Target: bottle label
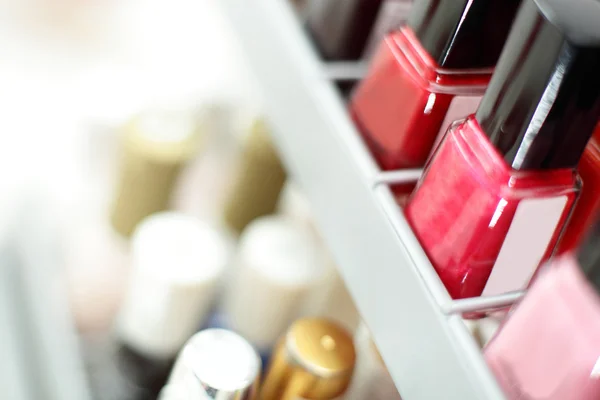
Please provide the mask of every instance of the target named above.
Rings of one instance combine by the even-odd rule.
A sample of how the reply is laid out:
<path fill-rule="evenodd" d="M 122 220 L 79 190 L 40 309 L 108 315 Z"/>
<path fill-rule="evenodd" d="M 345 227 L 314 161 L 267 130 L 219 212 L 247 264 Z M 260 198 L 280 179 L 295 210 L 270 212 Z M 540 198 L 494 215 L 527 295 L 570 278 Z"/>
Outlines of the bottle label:
<path fill-rule="evenodd" d="M 568 200 L 567 196 L 523 200 L 518 205 L 511 224 L 493 269 L 483 292 L 483 296 L 490 296 L 523 289 L 527 286 L 545 254 L 563 214 Z M 502 199 L 496 212 L 501 212 L 501 208 L 507 203 Z"/>
<path fill-rule="evenodd" d="M 393 30 L 402 26 L 407 19 L 412 5 L 412 0 L 386 0 L 381 7 L 371 33 L 367 42 L 367 46 L 365 47 L 364 58 L 369 59 L 374 53 L 386 34 Z"/>

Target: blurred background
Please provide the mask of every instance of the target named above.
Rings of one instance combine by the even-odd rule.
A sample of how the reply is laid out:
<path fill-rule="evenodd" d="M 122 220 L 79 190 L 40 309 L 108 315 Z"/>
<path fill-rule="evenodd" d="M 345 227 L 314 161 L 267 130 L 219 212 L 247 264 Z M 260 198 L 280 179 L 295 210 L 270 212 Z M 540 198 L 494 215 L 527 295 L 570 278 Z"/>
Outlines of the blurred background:
<path fill-rule="evenodd" d="M 234 37 L 216 0 L 1 0 L 0 9 L 0 101 L 1 109 L 0 188 L 0 351 L 8 357 L 1 364 L 0 383 L 6 400 L 156 399 L 180 348 L 193 333 L 204 327 L 227 327 L 242 333 L 258 350 L 265 366 L 273 344 L 293 320 L 306 314 L 325 315 L 335 308 L 335 319 L 352 331 L 358 326 L 359 317 L 314 227 L 306 200 L 287 175 L 270 141 L 269 128 L 262 117 L 261 100 Z M 271 213 L 279 216 L 263 218 L 236 251 L 238 236 L 252 220 Z M 237 265 L 249 267 L 238 279 L 225 279 Z M 273 268 L 289 262 L 289 272 L 279 273 Z"/>
<path fill-rule="evenodd" d="M 184 125 L 203 143 L 175 164 L 183 166 L 175 175 L 167 177 L 159 191 L 169 192 L 169 207 L 210 221 L 218 218 L 216 210 L 232 168 L 228 154 L 234 155 L 253 121 L 260 113 L 260 101 L 216 1 L 108 0 L 1 0 L 0 7 L 0 101 L 2 109 L 0 164 L 0 228 L 1 234 L 0 274 L 0 345 L 7 358 L 3 361 L 0 382 L 5 399 L 74 399 L 97 398 L 84 365 L 95 362 L 94 353 L 81 338 L 109 335 L 128 277 L 127 250 L 119 247 L 124 236 L 114 231 L 110 216 L 120 194 L 120 179 L 129 173 L 120 161 L 127 151 L 123 138 L 127 133 L 126 125 L 139 114 L 158 115 L 155 126 Z M 161 184 L 143 182 L 137 191 Z M 131 158 L 146 160 L 142 151 Z M 124 193 L 123 202 L 137 202 Z M 119 398 L 109 394 L 104 398 Z"/>

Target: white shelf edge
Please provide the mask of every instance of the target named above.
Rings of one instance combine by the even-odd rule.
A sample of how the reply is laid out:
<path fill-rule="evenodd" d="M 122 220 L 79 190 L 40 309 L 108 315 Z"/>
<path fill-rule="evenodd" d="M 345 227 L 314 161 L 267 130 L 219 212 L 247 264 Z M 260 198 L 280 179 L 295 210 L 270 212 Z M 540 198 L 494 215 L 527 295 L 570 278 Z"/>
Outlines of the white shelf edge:
<path fill-rule="evenodd" d="M 320 229 L 338 264 L 342 275 L 362 315 L 370 329 L 392 376 L 403 397 L 408 400 L 452 399 L 469 400 L 499 400 L 504 398 L 473 340 L 458 317 L 444 315 L 439 305 L 451 301 L 399 210 L 390 213 L 391 196 L 385 187 L 374 190 L 378 169 L 364 147 L 346 113 L 342 101 L 324 75 L 322 68 L 285 0 L 220 0 L 263 91 L 267 115 L 275 133 L 275 140 L 292 175 L 301 185 L 310 201 Z"/>

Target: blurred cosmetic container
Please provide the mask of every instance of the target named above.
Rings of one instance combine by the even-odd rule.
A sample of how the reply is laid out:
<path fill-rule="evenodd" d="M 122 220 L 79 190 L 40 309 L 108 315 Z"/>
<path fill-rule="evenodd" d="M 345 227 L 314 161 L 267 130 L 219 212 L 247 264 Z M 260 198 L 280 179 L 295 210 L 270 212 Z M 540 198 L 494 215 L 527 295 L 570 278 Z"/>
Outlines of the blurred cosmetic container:
<path fill-rule="evenodd" d="M 161 393 L 159 400 L 210 400 L 214 399 L 225 400 L 255 400 L 257 394 L 261 368 L 260 357 L 254 349 L 245 339 L 233 332 L 221 329 L 207 329 L 196 334 L 189 340 L 178 357 L 167 384 Z"/>
<path fill-rule="evenodd" d="M 233 330 L 241 334 L 263 353 L 269 350 L 288 327 L 293 320 L 297 318 L 312 290 L 322 282 L 326 269 L 322 252 L 312 233 L 294 221 L 282 217 L 272 216 L 258 219 L 248 226 L 240 239 L 239 248 L 231 283 L 225 296 L 223 308 L 225 317 Z"/>
<path fill-rule="evenodd" d="M 226 199 L 223 217 L 226 225 L 236 232 L 241 233 L 247 225 L 255 219 L 275 212 L 279 196 L 284 184 L 286 175 L 276 150 L 273 146 L 265 122 L 261 120 L 256 120 L 246 138 L 242 148 L 238 174 L 232 186 L 231 191 Z"/>
<path fill-rule="evenodd" d="M 144 217 L 167 208 L 180 172 L 190 158 L 197 153 L 202 137 L 193 114 L 186 111 L 153 111 L 140 115 L 125 126 L 122 138 L 122 160 L 120 164 L 117 189 L 110 219 L 101 214 L 91 221 L 86 215 L 69 234 L 67 250 L 67 265 L 71 304 L 80 332 L 105 332 L 111 325 L 122 298 L 128 276 L 128 239 L 136 226 Z"/>
<path fill-rule="evenodd" d="M 139 389 L 154 394 L 163 386 L 173 360 L 184 344 L 192 335 L 209 313 L 219 281 L 227 266 L 230 252 L 230 243 L 222 234 L 196 218 L 173 212 L 167 212 L 154 215 L 144 220 L 136 230 L 132 238 L 132 275 L 129 288 L 117 322 L 116 332 L 120 347 L 118 354 L 118 364 L 123 374 Z"/>
<path fill-rule="evenodd" d="M 281 340 L 270 364 L 260 394 L 261 400 L 332 400 L 344 394 L 350 382 L 354 367 L 356 356 L 351 335 L 339 325 L 324 319 L 307 318 L 296 321 Z"/>
<path fill-rule="evenodd" d="M 197 154 L 202 136 L 197 128 L 197 122 L 194 117 L 188 113 L 155 112 L 143 115 L 131 121 L 126 128 L 123 138 L 123 155 L 116 199 L 113 207 L 111 221 L 116 231 L 125 236 L 130 236 L 139 222 L 147 216 L 168 208 L 172 192 L 182 169 L 191 158 Z"/>

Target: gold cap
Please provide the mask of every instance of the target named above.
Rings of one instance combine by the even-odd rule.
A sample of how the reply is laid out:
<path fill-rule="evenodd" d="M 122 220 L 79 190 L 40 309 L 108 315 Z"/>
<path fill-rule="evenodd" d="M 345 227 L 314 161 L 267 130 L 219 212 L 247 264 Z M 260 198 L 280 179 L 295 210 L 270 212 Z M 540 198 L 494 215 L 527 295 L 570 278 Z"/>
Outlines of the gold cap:
<path fill-rule="evenodd" d="M 123 153 L 117 186 L 115 203 L 112 210 L 111 221 L 114 229 L 119 233 L 128 237 L 132 234 L 137 224 L 145 217 L 168 208 L 171 195 L 180 172 L 185 163 L 198 152 L 202 137 L 193 116 L 167 112 L 140 115 L 125 126 L 123 137 Z"/>
<path fill-rule="evenodd" d="M 224 212 L 224 219 L 227 225 L 239 234 L 250 222 L 259 217 L 274 213 L 286 176 L 285 170 L 273 145 L 265 122 L 259 119 L 255 121 L 243 148 L 239 170 L 239 174 L 236 179 L 225 203 Z"/>
<path fill-rule="evenodd" d="M 316 400 L 330 400 L 342 395 L 349 385 L 354 367 L 356 356 L 352 337 L 346 330 L 335 323 L 327 320 L 316 318 L 307 318 L 295 322 L 280 343 L 269 368 L 261 392 L 260 400 L 295 400 L 299 399 Z"/>

